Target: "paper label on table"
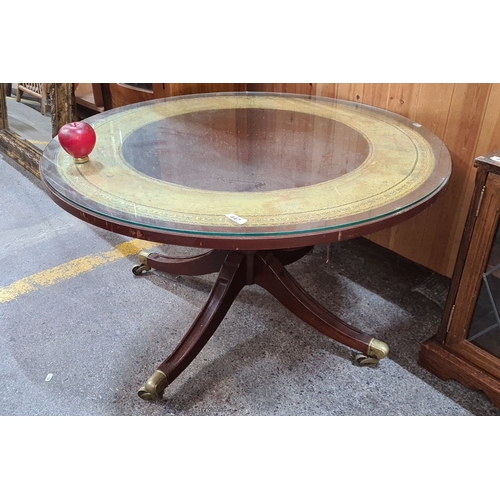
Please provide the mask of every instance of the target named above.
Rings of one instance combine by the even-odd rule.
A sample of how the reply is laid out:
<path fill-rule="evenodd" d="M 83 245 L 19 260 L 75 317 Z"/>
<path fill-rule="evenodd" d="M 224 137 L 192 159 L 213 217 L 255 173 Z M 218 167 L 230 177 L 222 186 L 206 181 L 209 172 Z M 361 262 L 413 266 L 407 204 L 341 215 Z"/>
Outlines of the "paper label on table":
<path fill-rule="evenodd" d="M 247 221 L 248 220 L 234 214 L 225 214 L 229 219 L 241 225 L 241 224 L 245 224 Z"/>

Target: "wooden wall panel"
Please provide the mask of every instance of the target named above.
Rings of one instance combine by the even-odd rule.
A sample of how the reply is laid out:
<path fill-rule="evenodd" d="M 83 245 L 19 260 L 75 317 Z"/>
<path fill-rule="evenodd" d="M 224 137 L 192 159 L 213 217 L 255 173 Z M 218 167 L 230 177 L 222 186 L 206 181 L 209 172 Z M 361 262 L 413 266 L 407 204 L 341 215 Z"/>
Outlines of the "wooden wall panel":
<path fill-rule="evenodd" d="M 327 97 L 337 95 L 338 93 L 338 88 L 339 84 L 333 83 L 321 83 L 315 85 L 315 90 L 314 95 L 325 96 Z"/>
<path fill-rule="evenodd" d="M 112 108 L 117 108 L 126 105 L 145 101 L 154 99 L 155 97 L 152 91 L 145 90 L 127 86 L 123 84 L 114 83 L 110 83 L 109 86 L 111 97 L 111 102 Z"/>
<path fill-rule="evenodd" d="M 316 95 L 316 84 L 304 83 L 251 83 L 246 85 L 248 91 L 270 92 L 293 93 L 303 94 L 310 95 Z"/>
<path fill-rule="evenodd" d="M 451 256 L 446 263 L 448 267 L 442 273 L 451 276 L 456 258 L 472 195 L 476 170 L 472 167 L 476 156 L 478 139 L 481 132 L 481 125 L 489 92 L 491 86 L 483 84 L 456 84 L 454 88 L 445 132 L 442 138 L 450 151 L 453 163 L 453 173 L 448 187 L 440 203 L 435 209 L 436 224 L 440 225 L 432 231 L 432 227 L 426 228 L 426 233 L 431 236 L 426 248 L 431 254 L 429 258 L 444 251 Z M 423 254 L 424 260 L 427 255 Z M 441 206 L 443 211 L 439 212 Z"/>
<path fill-rule="evenodd" d="M 500 125 L 500 84 L 492 84 L 486 105 L 486 110 L 482 121 L 477 148 L 474 157 L 499 149 Z"/>
<path fill-rule="evenodd" d="M 453 173 L 446 191 L 432 207 L 410 220 L 374 235 L 370 239 L 430 268 L 451 277 L 472 193 L 475 172 L 472 167 L 479 130 L 490 85 L 464 84 L 452 85 L 452 89 L 442 89 L 449 98 L 448 102 L 441 98 L 439 118 L 434 110 L 434 123 L 427 123 L 428 113 L 436 103 L 430 95 L 425 99 L 420 99 L 417 107 L 409 106 L 417 112 L 412 116 L 411 112 L 399 112 L 420 123 L 430 129 L 444 141 L 450 151 L 453 164 Z M 387 106 L 392 112 L 398 110 Z M 443 125 L 444 115 L 447 121 Z M 415 94 L 409 99 L 416 99 Z"/>
<path fill-rule="evenodd" d="M 390 86 L 386 84 L 368 84 L 364 84 L 363 93 L 360 97 L 360 102 L 372 106 L 379 107 L 386 110 L 389 97 Z"/>
<path fill-rule="evenodd" d="M 369 239 L 396 251 L 430 267 L 435 268 L 440 264 L 434 265 L 433 262 L 441 253 L 435 250 L 443 245 L 441 238 L 442 234 L 440 220 L 450 204 L 445 194 L 434 205 L 411 220 L 379 233 L 372 235 Z M 409 118 L 431 130 L 440 137 L 444 137 L 453 91 L 453 85 L 445 85 L 434 84 L 420 86 L 418 99 L 413 99 L 417 105 L 412 107 L 414 111 Z M 439 269 L 442 274 L 449 275 L 442 265 Z M 418 248 L 418 257 L 412 257 L 415 252 Z M 425 104 L 432 102 L 432 106 Z"/>
<path fill-rule="evenodd" d="M 369 239 L 437 272 L 450 277 L 453 270 L 473 188 L 475 172 L 473 162 L 476 157 L 500 148 L 500 84 L 403 83 L 368 83 L 268 84 L 249 84 L 248 90 L 273 92 L 293 92 L 331 97 L 358 102 L 389 110 L 407 117 L 421 124 L 433 132 L 444 141 L 450 151 L 453 163 L 453 173 L 446 191 L 430 208 L 410 220 L 378 233 L 368 236 Z"/>
<path fill-rule="evenodd" d="M 419 103 L 420 92 L 422 84 L 391 84 L 389 88 L 389 97 L 387 105 L 388 110 L 399 114 L 405 116 L 414 121 L 417 111 Z"/>
<path fill-rule="evenodd" d="M 243 83 L 161 83 L 157 84 L 153 84 L 153 87 L 155 98 L 176 96 L 199 93 L 224 92 L 230 92 L 243 91 L 247 90 L 247 84 Z"/>
<path fill-rule="evenodd" d="M 357 102 L 359 102 L 361 97 L 363 93 L 363 88 L 364 88 L 363 84 L 348 84 L 342 83 L 337 85 L 336 92 L 336 98 Z"/>

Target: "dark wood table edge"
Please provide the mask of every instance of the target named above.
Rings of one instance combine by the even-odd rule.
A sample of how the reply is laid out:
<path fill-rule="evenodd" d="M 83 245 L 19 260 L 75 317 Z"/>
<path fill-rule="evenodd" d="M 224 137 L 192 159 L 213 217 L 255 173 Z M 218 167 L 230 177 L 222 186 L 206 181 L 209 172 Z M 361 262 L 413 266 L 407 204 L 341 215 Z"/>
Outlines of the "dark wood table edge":
<path fill-rule="evenodd" d="M 50 198 L 68 213 L 94 226 L 129 237 L 164 244 L 197 248 L 228 250 L 270 250 L 302 247 L 307 246 L 324 245 L 368 235 L 398 224 L 410 219 L 434 204 L 447 187 L 446 183 L 438 190 L 409 208 L 403 208 L 399 211 L 377 219 L 365 221 L 355 225 L 344 227 L 306 232 L 265 236 L 253 236 L 215 235 L 193 231 L 170 231 L 166 229 L 155 229 L 140 225 L 135 225 L 93 213 L 62 197 L 42 176 L 42 181 Z"/>

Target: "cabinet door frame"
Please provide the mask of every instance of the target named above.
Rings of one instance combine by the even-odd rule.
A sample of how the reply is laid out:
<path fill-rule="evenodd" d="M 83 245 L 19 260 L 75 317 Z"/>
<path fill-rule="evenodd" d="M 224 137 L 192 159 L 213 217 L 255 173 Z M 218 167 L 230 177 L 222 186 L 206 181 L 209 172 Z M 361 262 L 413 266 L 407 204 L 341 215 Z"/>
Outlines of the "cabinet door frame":
<path fill-rule="evenodd" d="M 480 204 L 474 215 L 476 219 L 457 292 L 448 322 L 448 326 L 444 343 L 452 351 L 500 379 L 500 360 L 467 340 L 467 336 L 476 306 L 479 293 L 482 283 L 483 272 L 487 265 L 491 249 L 500 218 L 500 176 L 489 173 L 480 200 Z"/>

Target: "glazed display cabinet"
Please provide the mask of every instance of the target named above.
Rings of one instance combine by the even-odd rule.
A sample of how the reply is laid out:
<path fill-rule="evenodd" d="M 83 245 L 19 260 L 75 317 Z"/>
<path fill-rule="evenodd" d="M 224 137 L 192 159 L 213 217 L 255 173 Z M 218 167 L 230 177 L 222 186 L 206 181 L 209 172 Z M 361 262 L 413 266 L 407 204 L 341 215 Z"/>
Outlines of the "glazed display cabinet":
<path fill-rule="evenodd" d="M 448 298 L 440 328 L 437 335 L 423 344 L 420 352 L 419 363 L 433 373 L 444 380 L 453 379 L 472 389 L 482 390 L 495 405 L 500 407 L 500 203 L 500 150 L 477 158 L 474 165 L 477 169 L 474 193 L 465 228 Z"/>

